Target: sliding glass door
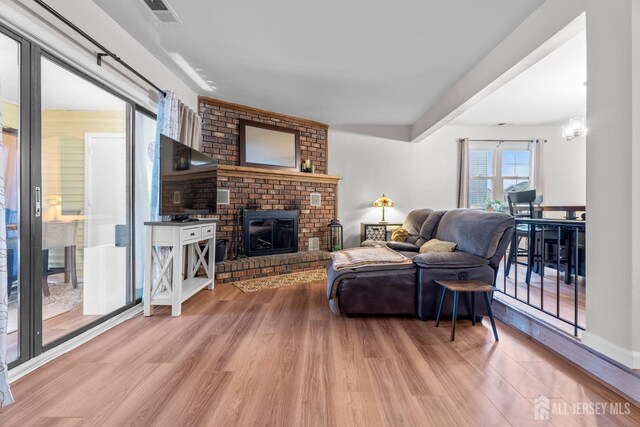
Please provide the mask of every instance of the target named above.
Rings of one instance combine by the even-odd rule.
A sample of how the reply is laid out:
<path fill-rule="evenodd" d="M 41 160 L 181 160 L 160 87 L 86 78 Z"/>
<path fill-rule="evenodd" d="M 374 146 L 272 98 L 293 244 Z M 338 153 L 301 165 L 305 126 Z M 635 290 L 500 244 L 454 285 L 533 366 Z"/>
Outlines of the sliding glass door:
<path fill-rule="evenodd" d="M 0 26 L 0 189 L 0 296 L 7 303 L 6 315 L 0 304 L 0 327 L 7 323 L 7 335 L 0 334 L 6 345 L 6 359 L 11 368 L 46 351 L 133 306 L 141 298 L 142 270 L 135 259 L 142 259 L 142 221 L 146 219 L 149 192 L 148 149 L 155 137 L 155 117 L 132 102 L 42 50 L 38 45 Z"/>
<path fill-rule="evenodd" d="M 131 187 L 129 173 L 129 138 L 130 108 L 125 101 L 47 57 L 41 58 L 41 193 L 42 267 L 41 271 L 42 303 L 42 342 L 43 346 L 75 332 L 107 315 L 120 309 L 132 301 L 129 236 L 129 191 Z"/>

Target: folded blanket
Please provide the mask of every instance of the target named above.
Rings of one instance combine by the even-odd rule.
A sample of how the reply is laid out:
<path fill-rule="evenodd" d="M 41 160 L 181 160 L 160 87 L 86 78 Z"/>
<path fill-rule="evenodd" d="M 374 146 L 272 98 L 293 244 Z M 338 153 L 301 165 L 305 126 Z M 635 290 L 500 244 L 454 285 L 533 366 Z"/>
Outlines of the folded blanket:
<path fill-rule="evenodd" d="M 344 269 L 352 269 L 363 266 L 384 265 L 394 264 L 399 265 L 412 264 L 411 260 L 403 255 L 386 247 L 359 247 L 330 253 L 333 262 L 333 267 L 336 271 Z"/>

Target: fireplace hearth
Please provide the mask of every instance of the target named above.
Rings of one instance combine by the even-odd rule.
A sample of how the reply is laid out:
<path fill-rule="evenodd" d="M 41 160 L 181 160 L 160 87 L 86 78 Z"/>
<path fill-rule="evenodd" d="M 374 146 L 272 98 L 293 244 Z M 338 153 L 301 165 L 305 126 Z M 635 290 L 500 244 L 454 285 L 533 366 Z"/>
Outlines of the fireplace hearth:
<path fill-rule="evenodd" d="M 243 218 L 243 244 L 244 254 L 249 257 L 276 254 L 294 253 L 298 251 L 298 239 L 299 211 L 285 210 L 245 210 Z"/>

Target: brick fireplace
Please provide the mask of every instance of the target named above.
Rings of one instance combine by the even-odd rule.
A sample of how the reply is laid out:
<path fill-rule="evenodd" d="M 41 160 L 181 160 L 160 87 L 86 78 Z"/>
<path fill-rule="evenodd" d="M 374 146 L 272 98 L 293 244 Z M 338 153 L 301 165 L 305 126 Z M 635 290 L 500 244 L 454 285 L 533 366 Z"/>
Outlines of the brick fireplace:
<path fill-rule="evenodd" d="M 217 213 L 219 218 L 218 239 L 228 239 L 231 243 L 227 261 L 218 266 L 217 282 L 221 283 L 281 273 L 317 268 L 323 266 L 328 258 L 327 247 L 327 226 L 337 214 L 337 177 L 327 175 L 327 136 L 328 126 L 321 123 L 209 98 L 201 97 L 199 101 L 200 113 L 203 119 L 201 151 L 219 162 L 216 180 L 218 189 L 229 190 L 229 205 L 217 205 Z M 248 120 L 298 130 L 300 134 L 300 153 L 303 160 L 309 159 L 315 166 L 315 174 L 240 166 L 239 120 Z M 238 211 L 243 209 L 254 211 L 299 211 L 299 217 L 297 246 L 298 253 L 234 259 L 242 238 L 242 224 L 239 220 Z M 309 239 L 318 239 L 320 251 L 309 251 Z M 311 204 L 312 193 L 315 200 L 320 200 L 320 206 Z"/>

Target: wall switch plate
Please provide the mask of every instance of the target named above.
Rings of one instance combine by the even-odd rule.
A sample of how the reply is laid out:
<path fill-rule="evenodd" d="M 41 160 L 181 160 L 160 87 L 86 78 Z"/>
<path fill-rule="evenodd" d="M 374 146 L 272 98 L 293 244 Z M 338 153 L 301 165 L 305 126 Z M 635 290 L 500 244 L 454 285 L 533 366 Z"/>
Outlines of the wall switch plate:
<path fill-rule="evenodd" d="M 316 192 L 317 193 L 310 193 L 310 205 L 313 206 L 317 206 L 315 207 L 321 206 L 321 194 Z"/>

